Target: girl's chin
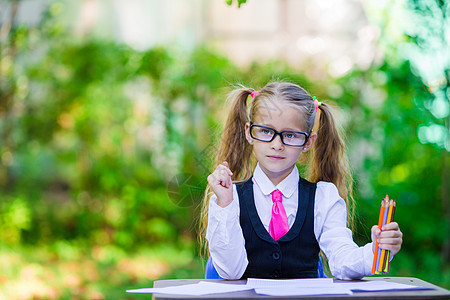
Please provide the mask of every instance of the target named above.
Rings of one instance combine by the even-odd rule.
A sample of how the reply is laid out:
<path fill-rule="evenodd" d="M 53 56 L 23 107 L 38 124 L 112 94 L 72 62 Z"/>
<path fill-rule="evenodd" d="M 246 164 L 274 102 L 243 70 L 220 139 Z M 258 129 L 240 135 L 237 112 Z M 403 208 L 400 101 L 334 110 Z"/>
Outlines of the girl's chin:
<path fill-rule="evenodd" d="M 281 161 L 269 161 L 268 163 L 264 164 L 262 164 L 263 169 L 268 173 L 277 174 L 290 173 L 292 170 L 294 166 L 295 165 L 293 165 L 289 167 L 285 164 L 283 160 Z"/>

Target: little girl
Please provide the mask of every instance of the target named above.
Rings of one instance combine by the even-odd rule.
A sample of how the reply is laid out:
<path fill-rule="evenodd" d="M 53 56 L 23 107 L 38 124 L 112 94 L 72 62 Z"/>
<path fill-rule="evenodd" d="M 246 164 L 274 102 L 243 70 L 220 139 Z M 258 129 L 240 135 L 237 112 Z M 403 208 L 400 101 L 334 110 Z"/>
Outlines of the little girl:
<path fill-rule="evenodd" d="M 329 106 L 314 99 L 301 86 L 283 82 L 271 82 L 258 92 L 247 88 L 236 89 L 232 95 L 232 106 L 225 125 L 214 172 L 207 177 L 209 185 L 203 206 L 204 225 L 213 265 L 221 277 L 227 279 L 256 278 L 296 278 L 317 277 L 319 255 L 320 249 L 326 255 L 332 275 L 340 279 L 357 279 L 371 274 L 374 251 L 374 240 L 378 239 L 380 248 L 390 250 L 391 259 L 401 248 L 402 234 L 396 222 L 383 226 L 381 232 L 375 224 L 371 230 L 372 242 L 360 248 L 353 242 L 351 230 L 347 228 L 347 206 L 352 213 L 353 204 L 351 194 L 352 180 L 344 150 L 344 144 L 338 133 Z M 313 157 L 308 181 L 300 177 L 296 164 L 302 153 L 313 149 Z M 312 131 L 318 109 L 321 113 L 317 132 Z M 257 161 L 256 167 L 252 171 L 252 151 Z M 251 95 L 252 101 L 247 110 L 247 98 Z M 351 212 L 349 218 L 354 218 Z"/>

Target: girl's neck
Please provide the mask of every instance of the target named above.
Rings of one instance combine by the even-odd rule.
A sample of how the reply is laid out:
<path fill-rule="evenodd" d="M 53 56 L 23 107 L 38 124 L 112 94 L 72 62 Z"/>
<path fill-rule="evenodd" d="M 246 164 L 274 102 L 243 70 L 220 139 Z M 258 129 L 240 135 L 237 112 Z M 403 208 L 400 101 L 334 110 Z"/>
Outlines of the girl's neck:
<path fill-rule="evenodd" d="M 295 165 L 288 169 L 280 172 L 272 172 L 268 170 L 261 165 L 260 166 L 262 170 L 273 184 L 276 186 L 286 178 L 292 171 Z"/>

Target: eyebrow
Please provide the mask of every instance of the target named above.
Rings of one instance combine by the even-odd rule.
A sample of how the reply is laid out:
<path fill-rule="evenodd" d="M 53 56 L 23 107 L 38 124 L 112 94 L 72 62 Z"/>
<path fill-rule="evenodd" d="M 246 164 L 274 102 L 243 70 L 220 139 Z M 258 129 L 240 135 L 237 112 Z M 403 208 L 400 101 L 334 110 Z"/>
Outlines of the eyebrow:
<path fill-rule="evenodd" d="M 303 132 L 302 130 L 298 129 L 286 128 L 288 129 L 278 130 L 276 131 L 290 131 Z M 256 124 L 254 125 L 259 125 L 267 127 L 269 127 L 276 130 L 274 126 L 270 124 L 264 123 L 260 123 L 262 124 Z"/>

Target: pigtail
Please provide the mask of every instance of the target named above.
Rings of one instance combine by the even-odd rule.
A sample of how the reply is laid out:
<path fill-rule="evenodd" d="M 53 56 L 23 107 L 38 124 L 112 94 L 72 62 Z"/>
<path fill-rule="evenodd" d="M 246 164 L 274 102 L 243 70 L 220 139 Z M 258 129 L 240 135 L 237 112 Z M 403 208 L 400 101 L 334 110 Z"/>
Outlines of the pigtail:
<path fill-rule="evenodd" d="M 252 151 L 252 148 L 246 139 L 245 134 L 245 125 L 249 120 L 247 109 L 247 98 L 253 91 L 253 89 L 244 88 L 233 91 L 228 98 L 232 102 L 230 111 L 226 120 L 219 148 L 215 163 L 215 168 L 224 161 L 228 162 L 230 169 L 233 173 L 232 180 L 237 181 L 245 180 L 251 177 L 252 172 L 250 160 Z"/>
<path fill-rule="evenodd" d="M 348 214 L 347 221 L 347 226 L 352 230 L 354 225 L 355 203 L 352 192 L 353 186 L 353 181 L 350 170 L 348 159 L 345 152 L 345 145 L 343 140 L 340 135 L 330 108 L 327 104 L 322 103 L 319 108 L 320 110 L 319 127 L 317 132 L 318 136 L 314 146 L 312 164 L 310 174 L 310 180 L 314 182 L 323 181 L 335 183 L 341 197 L 346 201 Z"/>
<path fill-rule="evenodd" d="M 252 175 L 251 160 L 252 147 L 245 138 L 245 124 L 249 121 L 247 105 L 248 96 L 255 90 L 247 88 L 239 88 L 230 93 L 228 100 L 231 101 L 231 106 L 224 128 L 215 162 L 214 169 L 220 164 L 227 160 L 230 170 L 233 172 L 232 181 L 243 181 L 248 179 Z M 200 250 L 201 256 L 205 257 L 208 253 L 206 237 L 205 239 L 208 217 L 209 198 L 214 194 L 209 184 L 206 189 L 201 209 L 199 228 L 199 234 Z"/>

